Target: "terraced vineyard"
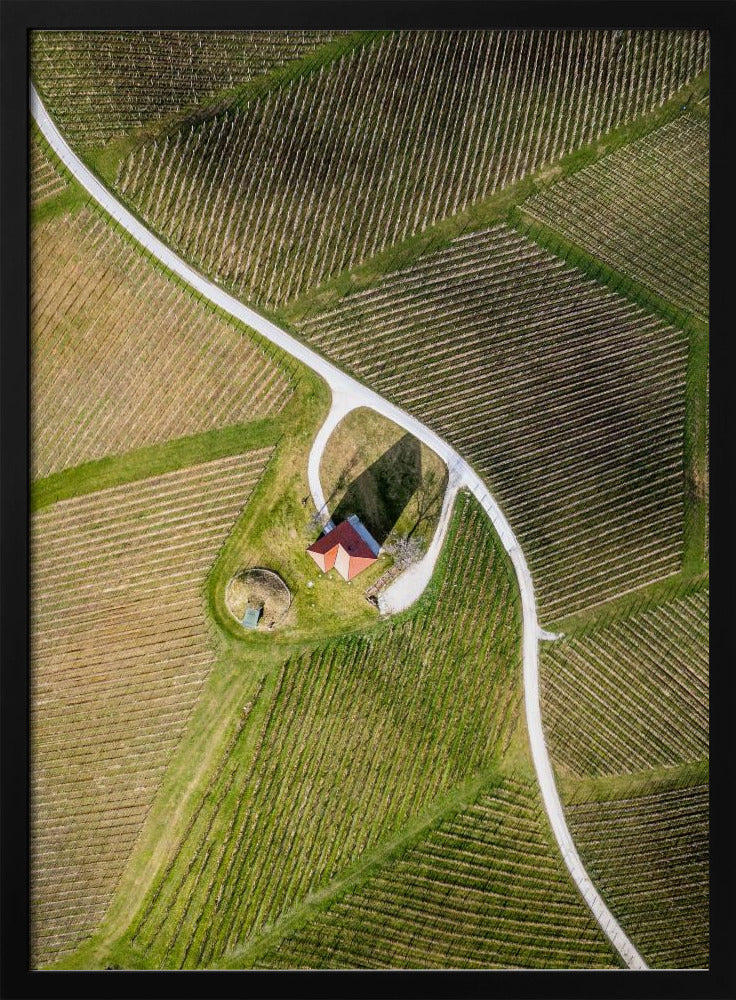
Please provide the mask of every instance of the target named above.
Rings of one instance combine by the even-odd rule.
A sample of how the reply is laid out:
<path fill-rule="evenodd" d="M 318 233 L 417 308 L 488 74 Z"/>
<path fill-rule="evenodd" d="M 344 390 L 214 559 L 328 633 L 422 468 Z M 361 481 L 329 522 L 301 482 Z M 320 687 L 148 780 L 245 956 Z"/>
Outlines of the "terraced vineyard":
<path fill-rule="evenodd" d="M 567 811 L 570 828 L 590 875 L 652 968 L 707 968 L 709 963 L 709 796 L 707 784 L 693 787 L 640 796 L 635 798 L 570 806 Z"/>
<path fill-rule="evenodd" d="M 298 968 L 594 968 L 617 966 L 613 951 L 574 888 L 551 840 L 534 785 L 509 777 L 469 807 L 431 831 L 358 889 L 344 895 L 254 962 L 259 967 Z"/>
<path fill-rule="evenodd" d="M 709 123 L 696 114 L 688 113 L 565 179 L 546 188 L 523 204 L 523 211 L 556 230 L 610 266 L 703 320 L 708 318 L 709 270 Z"/>
<path fill-rule="evenodd" d="M 271 451 L 264 449 L 59 503 L 34 515 L 32 530 L 32 823 L 33 962 L 45 963 L 74 948 L 101 920 L 142 824 L 169 759 L 181 736 L 213 658 L 203 596 L 203 583 L 216 555 L 262 473 Z"/>
<path fill-rule="evenodd" d="M 701 759 L 709 755 L 709 592 L 707 587 L 588 632 L 541 646 L 540 666 L 543 715 L 550 754 L 556 764 L 578 775 L 630 772 Z"/>
<path fill-rule="evenodd" d="M 288 373 L 242 330 L 221 319 L 146 260 L 124 237 L 112 231 L 106 219 L 86 209 L 48 220 L 33 228 L 32 251 L 33 286 L 31 307 L 33 475 L 35 479 L 80 463 L 216 428 L 243 423 L 278 412 L 293 391 Z"/>
<path fill-rule="evenodd" d="M 197 967 L 211 963 L 274 920 L 461 781 L 488 767 L 506 748 L 517 717 L 520 695 L 520 623 L 513 575 L 479 505 L 464 494 L 455 513 L 456 532 L 440 592 L 415 616 L 293 658 L 283 670 L 253 758 L 235 743 L 217 778 L 134 926 L 131 943 L 161 967 Z M 472 603 L 464 599 L 469 592 L 477 596 Z"/>
<path fill-rule="evenodd" d="M 707 32 L 514 31 L 438 32 L 405 31 L 382 37 L 379 42 L 351 51 L 328 68 L 263 97 L 194 125 L 188 124 L 133 151 L 120 167 L 117 187 L 149 224 L 206 272 L 213 274 L 248 300 L 274 306 L 470 204 L 660 104 L 708 66 Z"/>
<path fill-rule="evenodd" d="M 30 194 L 31 206 L 33 207 L 63 191 L 67 186 L 67 181 L 46 153 L 35 134 L 31 137 L 30 148 Z"/>
<path fill-rule="evenodd" d="M 337 33 L 311 30 L 257 31 L 102 31 L 33 31 L 31 50 L 31 71 L 63 133 L 74 143 L 86 148 L 105 144 L 108 140 L 225 89 L 236 87 L 307 53 L 330 40 Z"/>
<path fill-rule="evenodd" d="M 553 620 L 678 570 L 681 560 L 683 513 L 683 423 L 687 338 L 659 319 L 586 278 L 553 255 L 503 225 L 454 240 L 445 250 L 426 255 L 410 268 L 391 274 L 372 289 L 344 297 L 333 309 L 306 318 L 300 332 L 332 358 L 435 429 L 457 447 L 485 479 L 500 502 L 525 551 L 536 586 L 542 619 Z"/>

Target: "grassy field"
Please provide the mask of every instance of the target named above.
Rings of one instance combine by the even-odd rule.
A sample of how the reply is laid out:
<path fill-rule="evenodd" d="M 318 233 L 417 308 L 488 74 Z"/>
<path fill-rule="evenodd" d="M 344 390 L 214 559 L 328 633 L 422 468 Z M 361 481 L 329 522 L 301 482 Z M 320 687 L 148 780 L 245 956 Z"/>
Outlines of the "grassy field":
<path fill-rule="evenodd" d="M 512 573 L 478 506 L 466 496 L 459 499 L 445 571 L 418 611 L 401 619 L 291 658 L 277 675 L 254 749 L 233 742 L 221 759 L 208 796 L 200 798 L 191 823 L 175 847 L 133 925 L 129 940 L 140 960 L 153 967 L 193 967 L 214 962 L 298 904 L 463 781 L 493 766 L 509 746 L 520 700 L 519 615 Z M 470 606 L 462 599 L 469 588 L 482 597 Z"/>
<path fill-rule="evenodd" d="M 33 474 L 36 479 L 103 457 L 270 416 L 282 409 L 292 390 L 289 365 L 280 363 L 244 329 L 219 318 L 182 287 L 153 267 L 126 239 L 111 230 L 105 217 L 85 208 L 77 212 L 54 217 L 32 227 L 32 258 L 33 284 L 31 309 Z"/>
<path fill-rule="evenodd" d="M 304 56 L 334 38 L 335 32 L 308 30 L 266 31 L 100 31 L 33 31 L 31 38 L 31 70 L 34 81 L 48 103 L 49 110 L 69 140 L 85 148 L 100 146 L 117 137 L 200 102 L 217 93 L 239 87 Z"/>
<path fill-rule="evenodd" d="M 541 645 L 540 673 L 543 716 L 551 759 L 562 773 L 603 774 L 636 771 L 705 758 L 709 748 L 708 652 L 709 594 L 707 582 L 690 586 L 688 592 L 654 604 L 647 602 L 637 611 L 633 610 L 607 623 L 595 623 L 556 642 Z"/>
<path fill-rule="evenodd" d="M 682 430 L 684 416 L 687 340 L 683 334 L 599 285 L 507 227 L 500 226 L 453 241 L 446 250 L 427 255 L 410 268 L 391 274 L 370 290 L 345 296 L 337 305 L 302 322 L 302 335 L 360 378 L 419 417 L 452 442 L 489 483 L 521 541 L 533 574 L 543 619 L 556 619 L 678 570 L 683 554 L 684 484 Z"/>
<path fill-rule="evenodd" d="M 189 122 L 131 151 L 120 166 L 116 185 L 137 212 L 171 244 L 237 294 L 268 307 L 279 306 L 313 286 L 504 187 L 624 123 L 655 108 L 708 67 L 708 46 L 705 32 L 410 32 L 387 34 L 349 52 L 325 69 L 255 98 L 246 91 L 242 101 L 203 121 Z"/>
<path fill-rule="evenodd" d="M 356 889 L 339 896 L 300 927 L 265 949 L 254 949 L 245 957 L 249 966 L 275 968 L 618 968 L 615 954 L 573 886 L 550 836 L 536 788 L 531 781 L 504 775 L 468 807 L 444 819 Z"/>
<path fill-rule="evenodd" d="M 562 181 L 545 188 L 523 204 L 522 211 L 554 229 L 607 264 L 702 320 L 708 317 L 709 216 L 708 212 L 709 152 L 708 121 L 697 113 L 689 113 Z"/>
<path fill-rule="evenodd" d="M 32 810 L 33 961 L 44 963 L 70 949 L 94 929 L 105 911 L 174 748 L 177 744 L 214 657 L 202 585 L 213 560 L 266 466 L 272 449 L 263 449 L 59 503 L 35 514 L 32 526 Z"/>
<path fill-rule="evenodd" d="M 674 789 L 641 794 L 625 799 L 612 799 L 568 806 L 567 815 L 571 831 L 589 873 L 651 968 L 707 968 L 709 964 L 709 792 L 708 784 L 696 784 Z"/>
<path fill-rule="evenodd" d="M 374 624 L 378 616 L 376 608 L 365 599 L 365 590 L 392 566 L 392 558 L 385 553 L 353 583 L 347 584 L 334 572 L 323 574 L 305 550 L 318 534 L 312 523 L 314 509 L 307 479 L 307 462 L 313 439 L 329 408 L 329 394 L 323 382 L 309 372 L 301 371 L 293 406 L 289 404 L 278 418 L 278 449 L 262 480 L 255 503 L 249 506 L 235 528 L 214 567 L 208 583 L 209 610 L 221 630 L 238 646 L 244 642 L 255 649 L 275 642 L 286 646 L 350 632 Z M 293 602 L 288 624 L 272 635 L 248 634 L 232 618 L 225 604 L 225 590 L 231 578 L 242 569 L 263 565 L 279 574 L 291 591 Z"/>

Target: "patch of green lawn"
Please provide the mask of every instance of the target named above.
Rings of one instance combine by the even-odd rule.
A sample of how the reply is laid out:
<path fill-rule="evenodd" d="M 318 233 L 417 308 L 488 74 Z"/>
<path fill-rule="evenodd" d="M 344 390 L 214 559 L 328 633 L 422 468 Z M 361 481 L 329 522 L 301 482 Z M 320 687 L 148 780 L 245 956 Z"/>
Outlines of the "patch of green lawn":
<path fill-rule="evenodd" d="M 259 647 L 325 637 L 362 628 L 376 621 L 378 611 L 364 598 L 365 590 L 390 564 L 390 557 L 384 555 L 358 578 L 348 584 L 334 571 L 324 575 L 305 550 L 318 535 L 310 523 L 314 510 L 307 478 L 307 462 L 313 439 L 329 408 L 327 387 L 314 375 L 306 372 L 297 390 L 302 405 L 297 414 L 290 405 L 283 413 L 284 434 L 268 467 L 221 553 L 209 578 L 207 592 L 210 611 L 223 632 L 237 642 Z M 274 632 L 245 630 L 231 615 L 225 605 L 225 590 L 230 578 L 245 567 L 263 566 L 279 574 L 291 591 L 292 603 L 287 624 Z"/>
<path fill-rule="evenodd" d="M 276 444 L 284 433 L 283 417 L 279 416 L 266 418 L 247 424 L 212 430 L 195 435 L 141 448 L 119 455 L 112 455 L 66 469 L 34 482 L 31 487 L 31 512 L 36 511 L 50 504 L 110 487 L 148 478 L 194 465 Z"/>

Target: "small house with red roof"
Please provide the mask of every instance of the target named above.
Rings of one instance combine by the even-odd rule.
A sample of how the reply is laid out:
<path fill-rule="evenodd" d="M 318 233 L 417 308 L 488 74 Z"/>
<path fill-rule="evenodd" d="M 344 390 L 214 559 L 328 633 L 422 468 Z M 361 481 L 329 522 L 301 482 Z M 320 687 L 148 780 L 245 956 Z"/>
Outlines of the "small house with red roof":
<path fill-rule="evenodd" d="M 307 551 L 323 572 L 327 572 L 334 567 L 345 580 L 350 580 L 376 561 L 381 547 L 356 515 L 351 515 L 347 520 L 343 521 L 308 547 Z"/>

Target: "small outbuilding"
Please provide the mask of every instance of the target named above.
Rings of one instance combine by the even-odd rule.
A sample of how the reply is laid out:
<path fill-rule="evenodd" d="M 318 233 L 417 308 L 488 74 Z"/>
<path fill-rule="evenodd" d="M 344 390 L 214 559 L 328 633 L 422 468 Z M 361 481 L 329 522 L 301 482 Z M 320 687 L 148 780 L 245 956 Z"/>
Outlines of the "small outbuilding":
<path fill-rule="evenodd" d="M 258 605 L 250 603 L 247 607 L 242 621 L 243 627 L 250 629 L 256 629 L 263 610 L 263 604 Z"/>
<path fill-rule="evenodd" d="M 323 572 L 327 572 L 334 567 L 345 580 L 350 580 L 376 561 L 381 547 L 356 515 L 351 515 L 308 547 L 307 551 Z"/>

